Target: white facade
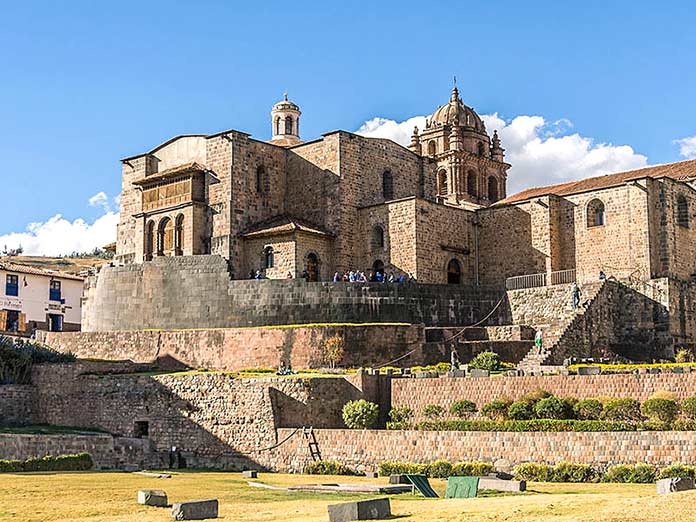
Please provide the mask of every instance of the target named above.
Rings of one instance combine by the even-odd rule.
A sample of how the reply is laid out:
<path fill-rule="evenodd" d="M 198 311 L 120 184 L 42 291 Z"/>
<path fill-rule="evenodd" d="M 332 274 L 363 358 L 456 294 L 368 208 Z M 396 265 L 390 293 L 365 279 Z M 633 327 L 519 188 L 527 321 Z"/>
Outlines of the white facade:
<path fill-rule="evenodd" d="M 32 333 L 33 329 L 60 331 L 67 330 L 72 331 L 79 330 L 81 318 L 81 299 L 84 280 L 76 276 L 10 263 L 0 262 L 0 331 Z"/>

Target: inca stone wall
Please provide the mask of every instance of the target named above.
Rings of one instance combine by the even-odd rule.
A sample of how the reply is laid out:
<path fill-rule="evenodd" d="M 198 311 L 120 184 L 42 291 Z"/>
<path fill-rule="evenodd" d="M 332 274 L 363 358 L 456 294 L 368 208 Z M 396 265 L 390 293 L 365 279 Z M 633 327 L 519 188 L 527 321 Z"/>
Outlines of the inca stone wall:
<path fill-rule="evenodd" d="M 364 430 L 316 430 L 316 436 L 322 456 L 325 460 L 337 460 L 359 470 L 375 470 L 380 462 L 391 461 L 426 463 L 445 458 L 451 462 L 480 461 L 492 463 L 499 459 L 506 459 L 514 465 L 526 462 L 557 464 L 561 462 L 586 463 L 601 469 L 614 464 L 629 464 L 646 463 L 664 467 L 677 462 L 694 463 L 693 449 L 696 444 L 696 432 L 568 432 L 560 433 L 538 432 L 451 432 Z M 296 437 L 273 452 L 268 461 L 268 466 L 279 471 L 300 471 L 311 460 L 305 442 Z M 290 430 L 280 429 L 277 436 L 282 439 L 290 434 Z"/>
<path fill-rule="evenodd" d="M 35 422 L 37 413 L 36 394 L 36 390 L 34 386 L 28 385 L 10 385 L 0 385 L 0 426 L 19 425 Z"/>
<path fill-rule="evenodd" d="M 230 281 L 225 260 L 217 256 L 157 258 L 149 263 L 116 267 L 105 267 L 98 276 L 91 277 L 86 284 L 82 325 L 83 331 L 201 328 L 227 328 L 232 327 L 289 324 L 375 322 L 400 322 L 431 325 L 466 325 L 479 321 L 497 302 L 503 293 L 495 288 L 480 288 L 462 285 L 356 284 L 342 283 L 307 283 L 302 280 L 280 281 L 263 280 Z"/>

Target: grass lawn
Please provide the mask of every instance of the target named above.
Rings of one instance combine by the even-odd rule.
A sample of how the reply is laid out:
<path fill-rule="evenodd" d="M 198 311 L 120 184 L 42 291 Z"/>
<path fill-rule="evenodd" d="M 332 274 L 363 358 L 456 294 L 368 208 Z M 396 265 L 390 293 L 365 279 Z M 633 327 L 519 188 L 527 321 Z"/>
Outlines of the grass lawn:
<path fill-rule="evenodd" d="M 176 473 L 169 479 L 159 479 L 136 474 L 113 472 L 87 472 L 79 473 L 0 474 L 0 519 L 26 522 L 69 521 L 114 522 L 150 522 L 171 520 L 169 509 L 139 506 L 135 501 L 137 489 L 163 489 L 168 493 L 170 502 L 211 498 L 220 499 L 220 520 L 235 521 L 327 521 L 327 504 L 372 496 L 328 493 L 297 493 L 254 488 L 248 486 L 239 473 L 192 472 Z M 696 520 L 696 491 L 657 497 L 654 485 L 592 484 L 535 484 L 530 484 L 528 493 L 481 497 L 474 499 L 426 499 L 408 494 L 392 496 L 392 512 L 401 520 L 429 522 L 480 521 L 612 521 L 619 522 L 642 521 L 651 522 Z M 385 483 L 387 479 L 369 479 L 357 477 L 327 477 L 272 474 L 259 474 L 259 482 L 279 486 L 308 483 L 357 482 Z M 431 480 L 439 494 L 444 494 L 446 480 Z"/>

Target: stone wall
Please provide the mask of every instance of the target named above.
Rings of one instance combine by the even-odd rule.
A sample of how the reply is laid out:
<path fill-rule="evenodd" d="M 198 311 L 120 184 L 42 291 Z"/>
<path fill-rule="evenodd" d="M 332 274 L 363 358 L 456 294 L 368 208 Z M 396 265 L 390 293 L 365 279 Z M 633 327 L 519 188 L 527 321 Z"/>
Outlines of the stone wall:
<path fill-rule="evenodd" d="M 227 328 L 231 327 L 288 324 L 366 322 L 401 322 L 441 326 L 473 324 L 490 311 L 503 294 L 497 289 L 461 285 L 308 283 L 301 280 L 281 281 L 262 280 L 230 281 L 225 260 L 217 256 L 185 257 L 157 258 L 149 263 L 116 267 L 105 267 L 100 274 L 89 279 L 86 285 L 83 307 L 83 331 L 99 331 L 196 328 Z"/>
<path fill-rule="evenodd" d="M 507 459 L 514 465 L 525 462 L 539 462 L 554 464 L 562 462 L 585 463 L 603 469 L 610 465 L 646 463 L 658 466 L 666 466 L 676 462 L 694 464 L 693 448 L 696 443 L 696 432 L 581 432 L 559 433 L 531 432 L 443 432 L 352 430 L 315 430 L 322 458 L 339 461 L 359 470 L 375 470 L 381 461 L 397 461 L 426 463 L 445 458 L 451 462 L 480 461 L 492 463 L 499 459 Z M 279 471 L 300 471 L 310 460 L 305 441 L 296 436 L 268 457 L 267 466 Z M 281 440 L 290 434 L 290 430 L 280 429 L 278 435 Z"/>
<path fill-rule="evenodd" d="M 0 426 L 19 425 L 31 424 L 35 422 L 37 413 L 36 396 L 36 390 L 34 386 L 28 385 L 0 385 Z"/>
<path fill-rule="evenodd" d="M 559 397 L 590 398 L 613 397 L 626 397 L 644 401 L 656 392 L 667 391 L 673 393 L 679 401 L 696 395 L 696 372 L 687 373 L 631 374 L 588 376 L 536 376 L 473 378 L 458 378 L 392 379 L 392 407 L 408 406 L 413 409 L 416 421 L 422 420 L 420 413 L 427 404 L 440 404 L 447 412 L 454 401 L 464 399 L 472 400 L 479 408 L 490 401 L 501 398 L 518 399 L 527 393 L 540 389 L 546 390 Z"/>
<path fill-rule="evenodd" d="M 82 358 L 98 358 L 108 360 L 130 360 L 143 363 L 157 363 L 166 368 L 186 367 L 225 370 L 238 370 L 248 368 L 278 368 L 281 363 L 296 369 L 327 367 L 330 363 L 322 357 L 322 346 L 330 337 L 338 336 L 344 339 L 345 354 L 340 366 L 354 367 L 378 365 L 414 352 L 398 362 L 402 366 L 439 362 L 439 353 L 422 350 L 424 335 L 422 326 L 400 325 L 377 325 L 369 326 L 355 325 L 350 326 L 283 327 L 161 331 L 46 333 L 40 337 L 47 344 L 60 352 L 71 352 Z"/>
<path fill-rule="evenodd" d="M 97 469 L 113 468 L 115 463 L 114 452 L 114 441 L 112 435 L 94 433 L 86 434 L 37 435 L 31 434 L 8 434 L 0 433 L 0 459 L 9 460 L 25 460 L 32 457 L 54 456 L 75 454 L 85 452 L 91 455 Z"/>

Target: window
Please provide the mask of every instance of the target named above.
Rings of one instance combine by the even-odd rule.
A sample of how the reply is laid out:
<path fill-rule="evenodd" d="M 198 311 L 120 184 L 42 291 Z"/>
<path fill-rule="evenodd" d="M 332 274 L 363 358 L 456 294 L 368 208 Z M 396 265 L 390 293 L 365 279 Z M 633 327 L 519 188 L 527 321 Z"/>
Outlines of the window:
<path fill-rule="evenodd" d="M 478 156 L 483 157 L 485 154 L 485 148 L 483 143 L 482 142 L 478 142 L 477 148 Z"/>
<path fill-rule="evenodd" d="M 62 298 L 61 293 L 61 281 L 55 280 L 51 280 L 49 290 L 49 301 L 61 301 Z"/>
<path fill-rule="evenodd" d="M 19 284 L 18 275 L 7 274 L 6 279 L 6 287 L 5 294 L 8 296 L 15 296 L 15 297 L 19 295 Z"/>
<path fill-rule="evenodd" d="M 261 193 L 265 191 L 265 169 L 263 165 L 257 167 L 255 184 L 257 193 Z"/>
<path fill-rule="evenodd" d="M 469 195 L 473 196 L 477 196 L 478 194 L 477 186 L 478 182 L 476 172 L 472 170 L 469 170 L 467 176 L 467 191 Z"/>
<path fill-rule="evenodd" d="M 134 438 L 147 438 L 149 435 L 149 421 L 136 421 L 134 424 Z"/>
<path fill-rule="evenodd" d="M 270 269 L 274 267 L 274 252 L 273 248 L 269 246 L 264 249 L 264 268 L 266 269 Z"/>
<path fill-rule="evenodd" d="M 447 284 L 461 284 L 461 268 L 459 262 L 455 259 L 451 259 L 448 264 L 447 269 Z"/>
<path fill-rule="evenodd" d="M 320 263 L 317 254 L 313 253 L 309 253 L 306 258 L 306 280 L 309 282 L 316 282 L 320 280 L 319 265 Z"/>
<path fill-rule="evenodd" d="M 387 168 L 383 173 L 382 178 L 382 182 L 383 198 L 386 200 L 390 200 L 394 198 L 393 189 L 393 179 L 391 171 Z"/>
<path fill-rule="evenodd" d="M 447 171 L 443 169 L 438 172 L 437 180 L 438 184 L 437 191 L 438 189 L 438 195 L 446 195 L 448 192 L 448 188 Z"/>
<path fill-rule="evenodd" d="M 155 247 L 154 243 L 155 239 L 155 230 L 154 232 L 155 225 L 153 221 L 150 221 L 147 225 L 146 229 L 145 248 L 145 261 L 148 261 L 152 260 L 155 251 Z"/>
<path fill-rule="evenodd" d="M 431 140 L 428 144 L 428 155 L 433 156 L 435 156 L 437 151 L 436 142 L 433 140 Z"/>
<path fill-rule="evenodd" d="M 292 135 L 293 133 L 293 121 L 291 116 L 287 116 L 285 119 L 285 134 L 288 135 Z"/>
<path fill-rule="evenodd" d="M 598 199 L 593 199 L 588 203 L 587 208 L 586 217 L 587 223 L 587 227 L 603 226 L 605 223 L 605 207 L 602 201 Z"/>
<path fill-rule="evenodd" d="M 176 256 L 182 256 L 184 248 L 184 215 L 179 215 L 176 219 L 174 239 L 174 248 Z"/>
<path fill-rule="evenodd" d="M 158 227 L 157 242 L 157 252 L 158 256 L 168 256 L 172 255 L 174 243 L 174 227 L 171 219 L 165 217 L 160 222 Z"/>
<path fill-rule="evenodd" d="M 499 198 L 498 187 L 498 183 L 495 177 L 491 176 L 488 179 L 488 197 L 491 202 L 496 202 Z"/>
<path fill-rule="evenodd" d="M 372 230 L 372 235 L 371 242 L 373 249 L 380 249 L 384 248 L 384 231 L 382 227 L 378 225 L 375 225 Z"/>
<path fill-rule="evenodd" d="M 684 195 L 679 195 L 677 199 L 677 224 L 682 227 L 689 228 L 689 212 L 688 201 Z"/>
<path fill-rule="evenodd" d="M 275 122 L 275 133 L 276 135 L 280 135 L 281 133 L 280 125 L 281 121 L 280 117 L 276 117 Z"/>

